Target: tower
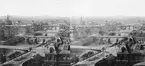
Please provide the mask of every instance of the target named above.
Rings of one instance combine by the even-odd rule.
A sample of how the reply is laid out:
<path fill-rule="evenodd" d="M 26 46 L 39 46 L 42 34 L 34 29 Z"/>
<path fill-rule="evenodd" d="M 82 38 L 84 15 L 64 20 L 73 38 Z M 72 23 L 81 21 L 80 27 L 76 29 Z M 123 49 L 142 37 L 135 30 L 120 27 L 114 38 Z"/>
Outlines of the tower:
<path fill-rule="evenodd" d="M 6 24 L 8 25 L 12 25 L 12 21 L 10 20 L 10 16 L 8 14 L 6 17 Z"/>

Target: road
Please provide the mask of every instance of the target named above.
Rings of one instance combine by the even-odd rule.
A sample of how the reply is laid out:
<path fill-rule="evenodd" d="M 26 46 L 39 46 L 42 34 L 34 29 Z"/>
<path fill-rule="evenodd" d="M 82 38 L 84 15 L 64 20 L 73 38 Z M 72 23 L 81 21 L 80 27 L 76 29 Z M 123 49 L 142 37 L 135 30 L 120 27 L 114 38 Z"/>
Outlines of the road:
<path fill-rule="evenodd" d="M 9 64 L 14 64 L 14 66 L 21 66 L 21 64 L 32 58 L 33 58 L 34 54 L 35 56 L 37 51 L 38 54 L 39 52 L 37 49 L 41 48 L 41 45 L 40 47 L 36 47 L 40 45 L 35 45 L 34 47 L 33 45 L 33 50 L 26 53 L 22 55 L 11 60 L 4 63 L 0 65 L 1 66 Z M 9 48 L 13 49 L 17 49 L 15 48 L 20 49 L 26 49 L 30 47 L 18 46 L 11 46 L 13 47 L 9 46 L 0 46 L 1 47 Z M 40 55 L 42 53 L 40 50 Z"/>
<path fill-rule="evenodd" d="M 7 48 L 15 50 L 25 50 L 29 49 L 30 45 L 29 47 L 21 46 L 10 46 L 0 45 L 0 48 Z"/>
<path fill-rule="evenodd" d="M 22 64 L 23 63 L 32 58 L 34 54 L 31 52 L 29 52 L 25 54 L 14 59 L 6 62 L 0 65 L 1 66 L 9 64 L 14 64 L 14 66 L 21 66 Z"/>
<path fill-rule="evenodd" d="M 77 63 L 73 66 L 77 65 L 76 66 L 80 65 L 78 66 L 85 66 L 83 65 L 88 66 L 94 66 L 96 62 L 97 62 L 105 58 L 106 58 L 106 56 L 110 54 L 110 53 L 114 55 L 115 56 L 117 56 L 117 51 L 118 53 L 119 49 L 117 46 L 112 46 L 114 47 L 109 47 L 105 50 L 107 51 L 101 52 L 100 53 L 89 58 L 83 61 Z"/>

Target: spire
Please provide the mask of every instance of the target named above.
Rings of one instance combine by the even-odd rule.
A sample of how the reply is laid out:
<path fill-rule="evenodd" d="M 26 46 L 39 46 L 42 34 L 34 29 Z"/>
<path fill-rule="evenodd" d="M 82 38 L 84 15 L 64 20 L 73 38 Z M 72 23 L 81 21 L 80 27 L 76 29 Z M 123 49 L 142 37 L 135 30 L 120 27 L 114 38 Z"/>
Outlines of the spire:
<path fill-rule="evenodd" d="M 8 14 L 6 17 L 6 22 L 8 25 L 12 25 L 12 21 L 10 20 L 10 16 Z"/>
<path fill-rule="evenodd" d="M 83 17 L 81 15 L 80 21 L 82 25 L 85 25 L 86 24 L 84 20 L 83 22 Z"/>

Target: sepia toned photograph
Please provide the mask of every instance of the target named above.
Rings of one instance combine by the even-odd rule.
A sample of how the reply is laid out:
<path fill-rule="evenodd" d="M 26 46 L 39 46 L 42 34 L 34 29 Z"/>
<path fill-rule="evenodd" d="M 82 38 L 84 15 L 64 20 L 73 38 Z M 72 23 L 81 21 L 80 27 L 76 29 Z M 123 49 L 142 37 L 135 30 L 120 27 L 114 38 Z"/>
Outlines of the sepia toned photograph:
<path fill-rule="evenodd" d="M 145 66 L 145 0 L 0 0 L 0 66 Z"/>

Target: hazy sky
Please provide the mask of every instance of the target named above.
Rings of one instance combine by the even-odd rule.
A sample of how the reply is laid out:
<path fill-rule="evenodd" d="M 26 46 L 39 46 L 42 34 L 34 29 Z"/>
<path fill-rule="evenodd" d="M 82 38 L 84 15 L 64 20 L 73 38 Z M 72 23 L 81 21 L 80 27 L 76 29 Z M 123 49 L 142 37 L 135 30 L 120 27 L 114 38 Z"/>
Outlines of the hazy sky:
<path fill-rule="evenodd" d="M 145 0 L 0 0 L 0 16 L 3 16 L 8 14 L 11 15 L 31 16 L 41 16 L 45 15 L 52 16 L 119 16 L 145 16 Z"/>

